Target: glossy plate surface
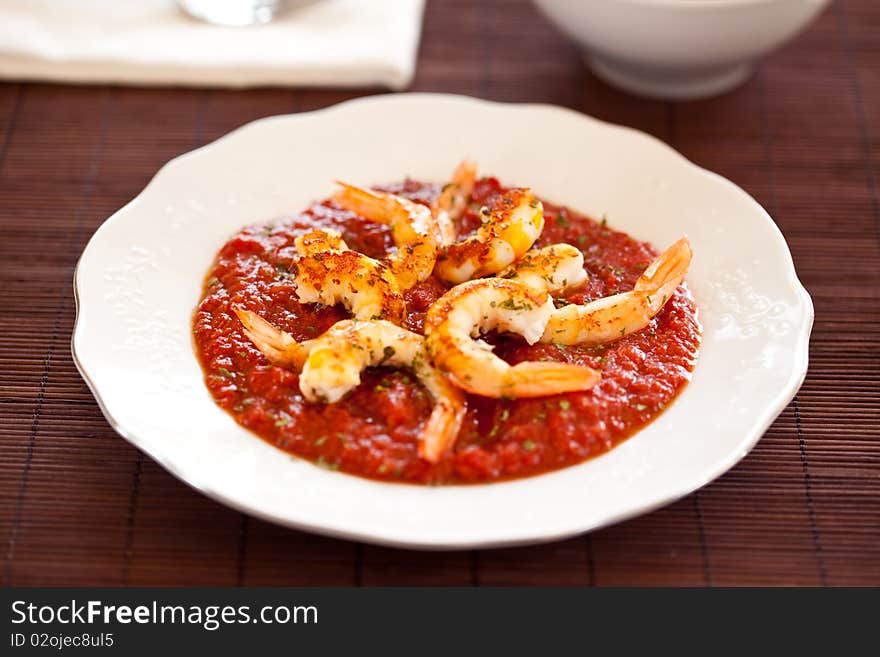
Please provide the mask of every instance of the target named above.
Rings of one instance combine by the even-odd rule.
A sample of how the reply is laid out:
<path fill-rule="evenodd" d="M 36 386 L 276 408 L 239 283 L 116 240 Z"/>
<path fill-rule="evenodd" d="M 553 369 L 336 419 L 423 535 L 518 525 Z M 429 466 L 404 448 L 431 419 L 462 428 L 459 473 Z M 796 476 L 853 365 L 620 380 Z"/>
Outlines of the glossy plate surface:
<path fill-rule="evenodd" d="M 166 164 L 140 195 L 100 226 L 83 253 L 74 279 L 79 308 L 72 349 L 78 366 L 115 430 L 175 475 L 208 496 L 250 514 L 291 527 L 377 543 L 431 549 L 505 545 L 552 540 L 607 525 L 671 502 L 718 477 L 743 457 L 796 392 L 805 374 L 813 312 L 810 298 L 797 279 L 787 245 L 770 217 L 750 196 L 729 181 L 696 166 L 654 138 L 553 106 L 497 104 L 449 95 L 403 94 L 361 99 L 316 112 L 260 120 Z M 611 225 L 661 247 L 688 233 L 696 255 L 687 281 L 696 298 L 705 333 L 692 383 L 657 421 L 604 456 L 558 472 L 512 482 L 484 485 L 432 487 L 380 483 L 323 469 L 278 450 L 237 425 L 209 396 L 191 342 L 191 319 L 205 274 L 218 248 L 243 225 L 294 212 L 331 193 L 334 178 L 368 184 L 403 179 L 442 180 L 464 155 L 477 159 L 481 172 L 496 175 L 505 183 L 531 186 L 538 195 L 597 217 L 605 215 Z"/>

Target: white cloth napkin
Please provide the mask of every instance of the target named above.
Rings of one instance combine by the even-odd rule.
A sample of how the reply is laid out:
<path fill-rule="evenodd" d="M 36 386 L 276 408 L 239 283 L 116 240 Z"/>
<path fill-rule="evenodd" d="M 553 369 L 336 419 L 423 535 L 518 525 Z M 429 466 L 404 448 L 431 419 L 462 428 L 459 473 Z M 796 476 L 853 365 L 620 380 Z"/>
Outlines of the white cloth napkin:
<path fill-rule="evenodd" d="M 46 80 L 87 83 L 170 84 L 198 86 L 344 86 L 383 85 L 393 88 L 404 88 L 413 78 L 424 0 L 299 0 L 269 24 L 251 27 L 219 27 L 192 19 L 179 10 L 173 0 L 0 0 L 0 77 L 22 80 Z"/>

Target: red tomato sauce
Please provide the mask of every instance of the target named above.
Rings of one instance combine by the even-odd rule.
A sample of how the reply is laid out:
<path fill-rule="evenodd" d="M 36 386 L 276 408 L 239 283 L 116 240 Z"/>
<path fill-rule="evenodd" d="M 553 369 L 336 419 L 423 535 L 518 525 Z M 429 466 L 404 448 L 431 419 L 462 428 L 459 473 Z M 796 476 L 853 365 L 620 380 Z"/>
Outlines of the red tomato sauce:
<path fill-rule="evenodd" d="M 317 337 L 347 313 L 341 308 L 298 303 L 288 268 L 296 256 L 294 237 L 316 227 L 337 227 L 350 247 L 375 258 L 383 257 L 393 246 L 387 227 L 368 222 L 325 201 L 314 205 L 301 214 L 245 228 L 221 247 L 205 283 L 203 295 L 194 316 L 193 332 L 206 383 L 217 404 L 232 415 L 236 421 L 273 445 L 327 468 L 376 479 L 425 484 L 486 482 L 528 476 L 575 464 L 609 450 L 660 415 L 689 380 L 701 338 L 696 306 L 686 288 L 681 286 L 647 328 L 606 345 L 588 346 L 527 345 L 519 336 L 489 336 L 499 355 L 512 363 L 527 360 L 556 360 L 588 365 L 602 371 L 602 381 L 589 391 L 536 399 L 506 400 L 468 396 L 468 411 L 455 448 L 436 465 L 418 458 L 417 438 L 433 404 L 427 392 L 409 371 L 374 368 L 364 371 L 361 385 L 336 404 L 308 403 L 300 392 L 296 372 L 271 365 L 244 334 L 231 306 L 239 305 L 256 312 L 299 340 Z M 584 252 L 588 281 L 565 297 L 565 302 L 580 303 L 628 290 L 658 252 L 648 245 L 577 212 L 545 202 L 545 228 L 536 246 L 566 241 Z M 426 310 L 449 286 L 433 277 L 407 292 L 407 328 L 421 333 Z M 480 223 L 478 211 L 504 189 L 494 177 L 477 182 L 470 207 L 460 224 L 461 235 L 475 229 Z M 408 181 L 384 188 L 428 204 L 440 190 L 437 185 Z"/>

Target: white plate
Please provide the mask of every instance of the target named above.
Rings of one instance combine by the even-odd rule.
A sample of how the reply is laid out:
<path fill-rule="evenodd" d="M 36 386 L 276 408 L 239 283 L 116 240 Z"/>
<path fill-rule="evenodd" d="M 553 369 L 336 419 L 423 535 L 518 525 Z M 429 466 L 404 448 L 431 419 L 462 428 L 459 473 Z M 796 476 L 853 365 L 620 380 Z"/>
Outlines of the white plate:
<path fill-rule="evenodd" d="M 767 213 L 737 185 L 694 165 L 654 138 L 552 106 L 498 104 L 449 95 L 406 94 L 371 97 L 317 112 L 259 120 L 167 164 L 140 195 L 102 224 L 84 251 L 74 279 L 79 308 L 72 349 L 79 368 L 114 429 L 176 476 L 210 497 L 255 516 L 295 528 L 388 545 L 435 549 L 496 546 L 552 540 L 597 528 L 664 505 L 710 482 L 743 458 L 795 393 L 805 376 L 813 312 L 810 298 L 798 281 L 786 243 Z M 193 349 L 190 323 L 204 276 L 218 248 L 243 225 L 294 211 L 331 193 L 334 178 L 370 183 L 413 178 L 441 181 L 465 154 L 506 183 L 530 185 L 541 196 L 595 216 L 606 215 L 613 226 L 662 247 L 686 232 L 696 253 L 687 281 L 698 303 L 704 328 L 702 351 L 691 382 L 668 411 L 643 430 L 605 455 L 558 472 L 506 483 L 436 487 L 381 483 L 325 470 L 276 449 L 238 425 L 210 399 Z"/>

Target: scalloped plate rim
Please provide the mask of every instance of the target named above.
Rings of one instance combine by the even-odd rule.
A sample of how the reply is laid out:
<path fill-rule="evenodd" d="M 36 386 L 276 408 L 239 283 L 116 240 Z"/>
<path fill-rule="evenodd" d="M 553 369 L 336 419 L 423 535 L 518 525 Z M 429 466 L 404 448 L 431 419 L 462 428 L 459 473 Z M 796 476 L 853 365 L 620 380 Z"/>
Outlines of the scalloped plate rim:
<path fill-rule="evenodd" d="M 118 434 L 155 461 L 176 478 L 209 497 L 236 510 L 276 524 L 333 537 L 401 548 L 428 550 L 491 548 L 531 544 L 559 540 L 599 529 L 663 507 L 703 487 L 732 468 L 751 451 L 772 423 L 794 397 L 805 379 L 809 358 L 809 340 L 814 319 L 812 299 L 797 276 L 790 250 L 781 232 L 766 210 L 743 189 L 728 179 L 694 163 L 660 139 L 636 129 L 603 121 L 568 108 L 542 103 L 505 103 L 452 94 L 436 93 L 400 93 L 374 95 L 352 99 L 328 107 L 307 112 L 263 117 L 247 123 L 209 143 L 175 157 L 163 165 L 139 193 L 105 220 L 88 241 L 74 271 L 73 282 L 76 316 L 71 338 L 71 351 L 75 365 L 95 398 L 103 415 Z M 776 397 L 753 422 L 735 449 L 730 449 L 726 456 L 668 493 L 641 505 L 598 521 L 579 524 L 574 521 L 558 526 L 533 525 L 530 530 L 512 530 L 507 533 L 480 538 L 465 537 L 460 539 L 435 536 L 415 539 L 406 532 L 353 530 L 342 526 L 306 522 L 265 512 L 260 508 L 244 503 L 204 483 L 196 473 L 186 471 L 147 437 L 135 435 L 114 417 L 88 372 L 87 364 L 78 355 L 76 345 L 82 338 L 81 319 L 85 312 L 80 301 L 80 265 L 96 247 L 103 230 L 113 222 L 121 220 L 128 211 L 139 203 L 178 163 L 210 153 L 218 146 L 239 137 L 255 126 L 332 114 L 358 105 L 393 103 L 422 99 L 466 103 L 504 111 L 538 110 L 566 114 L 598 125 L 605 129 L 636 135 L 652 148 L 660 148 L 701 175 L 715 179 L 749 200 L 757 212 L 775 233 L 784 256 L 788 279 L 804 311 L 794 344 L 797 361 Z M 378 486 L 398 487 L 405 484 L 370 482 Z M 528 479 L 539 479 L 552 473 Z M 485 484 L 496 487 L 504 484 Z"/>

